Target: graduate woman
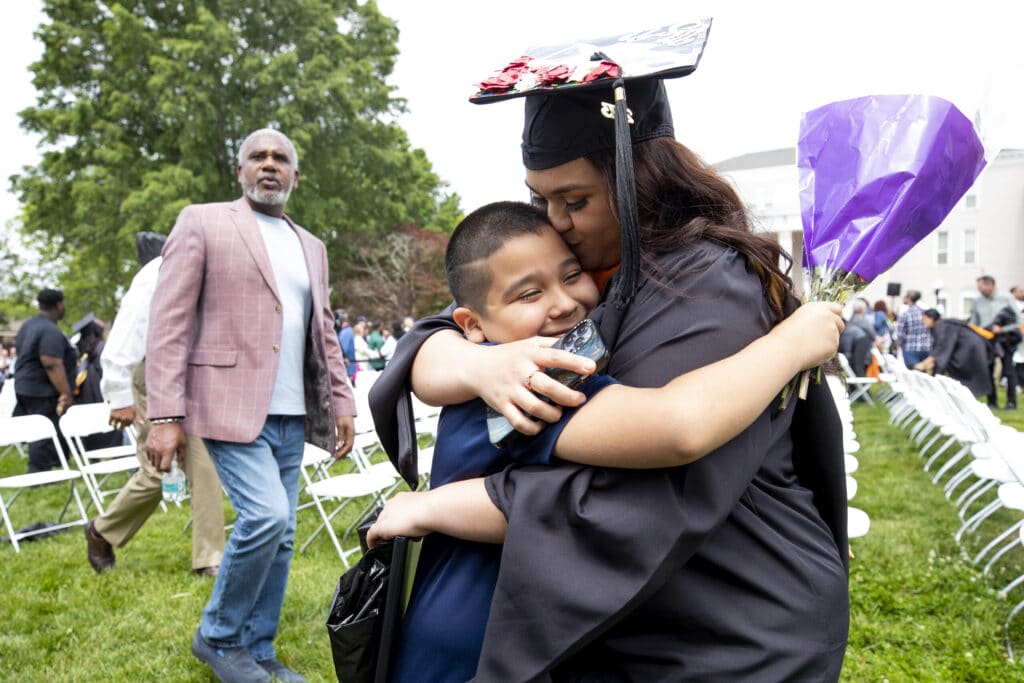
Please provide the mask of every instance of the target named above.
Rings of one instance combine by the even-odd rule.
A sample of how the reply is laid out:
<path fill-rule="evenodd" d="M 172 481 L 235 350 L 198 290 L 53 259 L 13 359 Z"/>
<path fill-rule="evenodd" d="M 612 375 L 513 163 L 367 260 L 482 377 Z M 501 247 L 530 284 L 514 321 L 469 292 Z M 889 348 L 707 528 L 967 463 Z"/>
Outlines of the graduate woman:
<path fill-rule="evenodd" d="M 509 523 L 476 681 L 745 681 L 838 680 L 848 632 L 846 505 L 840 423 L 826 388 L 812 383 L 806 400 L 772 405 L 738 437 L 694 464 L 667 469 L 629 470 L 556 463 L 546 467 L 513 467 L 487 479 L 488 492 Z M 676 139 L 664 85 L 660 78 L 617 79 L 613 77 L 580 87 L 540 88 L 526 93 L 522 150 L 528 190 L 587 270 L 600 274 L 615 271 L 593 316 L 612 352 L 607 372 L 626 385 L 651 387 L 733 354 L 767 331 L 797 306 L 790 280 L 779 267 L 783 254 L 776 240 L 753 232 L 744 206 L 728 183 Z M 581 398 L 535 370 L 548 365 L 580 370 L 574 358 L 527 341 L 484 348 L 466 342 L 443 315 L 419 321 L 371 392 L 371 409 L 384 446 L 408 479 L 414 469 L 406 386 L 429 402 L 450 404 L 481 396 L 525 433 L 539 430 L 523 413 L 553 422 L 559 410 L 538 400 L 531 389 L 563 405 L 576 405 Z M 596 57 L 616 60 L 614 45 Z M 623 61 L 623 74 L 636 76 Z"/>

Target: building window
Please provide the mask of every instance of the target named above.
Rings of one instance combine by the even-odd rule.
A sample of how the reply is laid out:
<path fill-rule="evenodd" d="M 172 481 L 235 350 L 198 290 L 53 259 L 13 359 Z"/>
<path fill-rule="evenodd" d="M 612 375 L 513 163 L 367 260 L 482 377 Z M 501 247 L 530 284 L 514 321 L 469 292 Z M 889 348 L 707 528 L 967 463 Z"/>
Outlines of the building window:
<path fill-rule="evenodd" d="M 965 194 L 964 203 L 965 208 L 970 209 L 976 208 L 977 204 L 977 195 L 973 193 L 970 193 L 966 195 Z"/>
<path fill-rule="evenodd" d="M 977 263 L 977 236 L 975 228 L 966 228 L 963 234 L 963 265 L 973 265 Z"/>
<path fill-rule="evenodd" d="M 937 231 L 937 241 L 936 264 L 941 266 L 942 265 L 949 265 L 949 231 Z"/>
<path fill-rule="evenodd" d="M 976 295 L 970 294 L 964 294 L 962 300 L 962 317 L 965 318 L 970 314 Z"/>

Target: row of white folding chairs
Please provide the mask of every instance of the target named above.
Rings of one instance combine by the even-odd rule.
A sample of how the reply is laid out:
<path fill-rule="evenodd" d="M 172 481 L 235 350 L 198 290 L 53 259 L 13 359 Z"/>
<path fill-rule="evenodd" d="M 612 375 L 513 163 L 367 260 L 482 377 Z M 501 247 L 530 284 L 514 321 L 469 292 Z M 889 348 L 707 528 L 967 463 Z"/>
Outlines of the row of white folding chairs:
<path fill-rule="evenodd" d="M 13 377 L 8 377 L 0 388 L 0 418 L 5 418 L 13 416 L 17 401 L 15 390 L 15 381 Z M 3 448 L 13 448 L 18 451 L 22 457 L 27 457 L 27 447 L 20 443 L 15 443 Z"/>
<path fill-rule="evenodd" d="M 80 471 L 87 491 L 98 515 L 104 512 L 104 499 L 117 492 L 119 488 L 102 488 L 111 475 L 136 470 L 137 466 L 134 428 L 127 429 L 128 443 L 109 448 L 91 449 L 86 447 L 84 439 L 89 436 L 114 431 L 109 424 L 109 408 L 106 403 L 73 404 L 59 417 L 59 431 L 68 447 L 69 453 L 62 453 L 65 458 L 70 457 L 68 464 Z M 11 417 L 14 405 L 7 397 L 0 402 L 0 417 Z M 0 391 L 13 396 L 13 380 L 8 380 Z M 9 444 L 23 454 L 27 455 L 27 445 L 19 442 Z"/>
<path fill-rule="evenodd" d="M 0 448 L 11 446 L 26 446 L 34 441 L 49 440 L 56 450 L 60 466 L 48 471 L 0 477 L 0 511 L 8 537 L 15 551 L 20 552 L 19 540 L 77 525 L 84 525 L 87 520 L 86 510 L 76 485 L 78 481 L 83 479 L 83 473 L 70 467 L 53 424 L 48 418 L 38 415 L 27 415 L 15 417 L 0 417 Z M 69 488 L 68 496 L 53 524 L 17 529 L 11 515 L 12 507 L 17 499 L 23 495 L 32 495 L 32 489 L 67 484 Z M 65 520 L 65 516 L 73 502 L 78 511 L 78 519 Z"/>
<path fill-rule="evenodd" d="M 357 387 L 355 393 L 357 412 L 355 441 L 344 472 L 338 473 L 332 454 L 311 444 L 306 444 L 301 472 L 308 501 L 299 508 L 314 508 L 319 518 L 317 526 L 299 548 L 303 553 L 322 532 L 327 534 L 343 564 L 347 567 L 351 556 L 361 551 L 361 547 L 356 541 L 354 533 L 370 513 L 385 502 L 387 498 L 405 484 L 389 460 L 380 461 L 381 448 L 373 424 L 366 395 L 369 389 Z M 420 437 L 429 437 L 429 443 L 418 449 L 418 470 L 422 486 L 429 481 L 439 409 L 425 404 L 413 397 L 413 407 L 416 429 Z M 333 520 L 344 510 L 352 506 L 357 507 L 349 525 L 339 533 L 334 529 Z"/>
<path fill-rule="evenodd" d="M 0 417 L 12 417 L 15 408 L 17 400 L 14 387 L 14 377 L 6 379 L 0 387 Z"/>
<path fill-rule="evenodd" d="M 880 382 L 879 377 L 867 376 L 860 376 L 856 375 L 852 368 L 848 359 L 843 353 L 837 353 L 836 358 L 839 364 L 843 379 L 846 386 L 846 392 L 850 401 L 862 400 L 870 405 L 874 405 L 874 400 L 870 392 L 871 388 Z"/>
<path fill-rule="evenodd" d="M 1024 483 L 1024 434 L 1004 424 L 962 384 L 946 376 L 932 376 L 893 365 L 889 370 L 894 376 L 894 397 L 889 403 L 891 423 L 906 430 L 918 448 L 926 471 L 933 471 L 932 482 L 943 486 L 945 497 L 955 505 L 962 524 L 955 534 L 956 541 L 964 545 L 982 524 L 1000 510 L 1014 510 L 1021 513 L 1016 521 L 973 553 L 972 563 L 985 563 L 982 575 L 989 576 L 997 561 L 1024 543 Z M 1011 610 L 1005 625 L 1007 650 L 1012 660 L 1013 650 L 1009 637 L 1009 627 L 1014 618 L 1024 607 L 1023 600 Z M 1006 584 L 999 592 L 1004 595 L 1024 582 L 1023 575 Z"/>
<path fill-rule="evenodd" d="M 119 486 L 104 488 L 112 475 L 131 472 L 139 468 L 136 452 L 136 440 L 134 426 L 130 426 L 123 431 L 127 436 L 127 443 L 101 448 L 87 448 L 85 439 L 90 436 L 110 433 L 115 430 L 110 426 L 110 407 L 105 403 L 73 404 L 59 419 L 59 427 L 67 443 L 76 467 L 82 474 L 87 489 L 98 514 L 103 514 L 105 497 L 114 495 L 120 490 Z"/>
<path fill-rule="evenodd" d="M 137 469 L 133 430 L 128 430 L 130 443 L 110 448 L 90 449 L 85 446 L 84 437 L 113 431 L 109 424 L 109 407 L 103 403 L 72 405 L 59 419 L 59 427 L 69 452 L 65 452 L 57 432 L 48 418 L 39 415 L 14 417 L 6 415 L 0 418 L 0 447 L 15 447 L 24 454 L 32 441 L 51 440 L 58 455 L 60 465 L 51 471 L 4 477 L 0 482 L 0 488 L 15 492 L 6 501 L 0 500 L 5 524 L 13 546 L 19 551 L 18 539 L 80 523 L 75 521 L 64 525 L 62 521 L 72 500 L 80 504 L 79 493 L 74 485 L 80 478 L 98 515 L 103 513 L 105 497 L 115 493 L 119 488 L 103 488 L 106 481 L 112 474 L 129 472 Z M 30 487 L 64 482 L 71 482 L 69 497 L 59 515 L 57 524 L 28 531 L 15 531 L 9 512 L 11 504 Z"/>
<path fill-rule="evenodd" d="M 848 502 L 856 496 L 859 487 L 856 479 L 852 475 L 859 469 L 859 460 L 855 454 L 861 449 L 853 427 L 852 396 L 841 376 L 826 374 L 825 379 L 833 397 L 841 422 L 843 434 L 847 497 Z M 870 528 L 870 516 L 862 509 L 848 504 L 848 535 L 850 539 L 861 537 L 867 534 Z"/>

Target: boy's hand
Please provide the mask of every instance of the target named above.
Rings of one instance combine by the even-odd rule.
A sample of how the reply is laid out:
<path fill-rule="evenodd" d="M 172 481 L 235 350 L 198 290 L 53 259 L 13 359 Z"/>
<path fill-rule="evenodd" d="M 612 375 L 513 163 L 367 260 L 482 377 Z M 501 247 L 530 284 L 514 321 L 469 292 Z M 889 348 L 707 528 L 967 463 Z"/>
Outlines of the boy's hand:
<path fill-rule="evenodd" d="M 371 548 L 382 542 L 401 536 L 412 538 L 420 538 L 433 530 L 424 527 L 420 520 L 424 517 L 427 501 L 427 492 L 400 492 L 387 500 L 377 519 L 367 532 L 367 545 Z"/>
<path fill-rule="evenodd" d="M 804 304 L 777 326 L 778 333 L 789 336 L 789 345 L 797 356 L 801 370 L 813 368 L 824 363 L 833 357 L 837 352 L 840 334 L 845 327 L 842 315 L 842 308 L 838 303 L 828 302 L 810 302 Z"/>

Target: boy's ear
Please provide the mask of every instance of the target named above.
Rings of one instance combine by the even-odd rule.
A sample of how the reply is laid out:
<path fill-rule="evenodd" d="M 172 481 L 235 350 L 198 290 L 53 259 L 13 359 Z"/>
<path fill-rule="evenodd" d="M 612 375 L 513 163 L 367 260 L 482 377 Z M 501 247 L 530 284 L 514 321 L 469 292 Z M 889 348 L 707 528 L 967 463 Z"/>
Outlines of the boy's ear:
<path fill-rule="evenodd" d="M 476 343 L 481 343 L 487 340 L 482 329 L 481 324 L 480 315 L 471 309 L 466 307 L 457 307 L 453 312 L 453 317 L 454 321 L 462 330 L 469 341 Z"/>

